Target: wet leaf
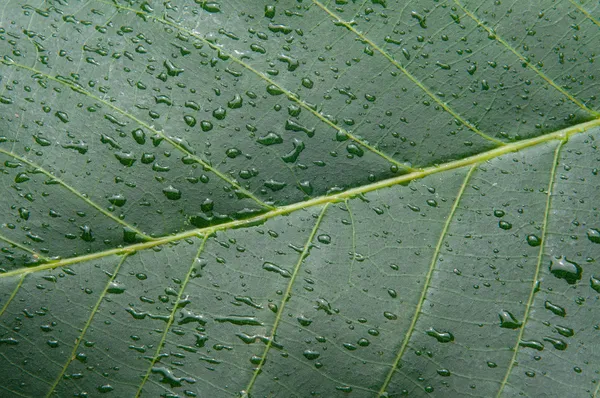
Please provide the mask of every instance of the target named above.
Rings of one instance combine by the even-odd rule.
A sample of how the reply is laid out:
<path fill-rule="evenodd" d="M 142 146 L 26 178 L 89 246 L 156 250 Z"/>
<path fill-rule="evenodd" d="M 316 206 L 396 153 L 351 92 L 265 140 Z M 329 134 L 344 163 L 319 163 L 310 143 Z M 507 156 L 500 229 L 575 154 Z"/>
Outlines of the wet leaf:
<path fill-rule="evenodd" d="M 598 365 L 600 224 L 598 63 L 600 14 L 597 5 L 580 1 L 478 2 L 472 0 L 272 1 L 5 0 L 0 8 L 0 278 L 0 396 L 243 397 L 557 396 L 586 397 L 599 395 Z"/>

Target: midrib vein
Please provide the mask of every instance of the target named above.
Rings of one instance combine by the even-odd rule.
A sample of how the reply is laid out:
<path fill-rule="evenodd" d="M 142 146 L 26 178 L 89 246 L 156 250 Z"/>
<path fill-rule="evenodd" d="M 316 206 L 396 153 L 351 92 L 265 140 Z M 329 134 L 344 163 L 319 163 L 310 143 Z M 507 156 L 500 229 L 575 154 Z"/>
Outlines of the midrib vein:
<path fill-rule="evenodd" d="M 520 59 L 525 65 L 533 71 L 551 86 L 557 90 L 569 100 L 587 112 L 595 117 L 600 116 L 600 113 L 591 109 L 574 97 L 568 92 L 557 84 L 540 70 L 530 63 L 528 59 L 511 46 L 500 36 L 494 31 L 487 26 L 472 12 L 468 10 L 461 4 L 459 0 L 454 0 L 454 3 L 470 18 L 485 30 L 490 35 L 493 37 L 507 49 Z"/>
<path fill-rule="evenodd" d="M 303 262 L 308 255 L 314 238 L 322 221 L 329 204 L 325 204 L 318 217 L 303 247 L 303 249 L 294 268 L 289 282 L 280 304 L 266 345 L 260 361 L 255 370 L 251 379 L 243 392 L 243 397 L 249 397 L 251 389 L 252 389 L 257 379 L 258 375 L 262 372 L 262 368 L 266 360 L 268 354 L 273 342 L 276 337 L 277 330 L 283 316 L 287 302 L 291 299 L 291 293 L 300 269 Z"/>
<path fill-rule="evenodd" d="M 375 147 L 332 122 L 316 111 L 309 106 L 294 93 L 272 79 L 257 70 L 230 52 L 206 39 L 194 31 L 167 20 L 148 13 L 114 3 L 109 3 L 102 0 L 93 0 L 98 2 L 113 6 L 116 8 L 128 11 L 156 21 L 163 24 L 170 26 L 195 38 L 201 41 L 212 49 L 219 52 L 230 59 L 234 62 L 255 75 L 267 83 L 276 87 L 290 100 L 294 102 L 313 115 L 322 122 L 348 137 L 348 138 L 391 163 L 409 172 L 415 169 L 397 161 L 390 156 L 380 151 Z"/>
<path fill-rule="evenodd" d="M 246 219 L 233 221 L 204 228 L 193 229 L 176 234 L 165 236 L 146 242 L 116 248 L 80 256 L 58 260 L 34 267 L 22 268 L 0 274 L 1 278 L 47 270 L 117 254 L 131 253 L 195 236 L 208 236 L 219 231 L 250 226 L 265 222 L 270 219 L 304 209 L 328 203 L 336 203 L 359 195 L 419 179 L 432 175 L 462 167 L 476 165 L 509 153 L 514 152 L 555 140 L 567 140 L 573 135 L 582 133 L 592 128 L 600 126 L 600 118 L 591 121 L 566 128 L 546 135 L 512 143 L 466 158 L 445 163 L 440 165 L 428 167 L 418 171 L 347 190 L 338 194 L 316 197 L 306 201 L 279 207 L 256 216 Z"/>
<path fill-rule="evenodd" d="M 265 203 L 220 171 L 212 166 L 207 162 L 190 151 L 167 135 L 162 132 L 164 131 L 157 130 L 150 125 L 122 109 L 86 90 L 80 87 L 40 71 L 32 67 L 18 63 L 13 60 L 8 61 L 5 59 L 0 61 L 3 65 L 10 66 L 30 71 L 35 74 L 38 74 L 48 79 L 61 84 L 75 91 L 103 104 L 162 138 L 178 150 L 191 158 L 224 181 L 231 185 L 250 198 L 263 208 L 271 209 L 274 207 Z"/>
<path fill-rule="evenodd" d="M 55 181 L 64 188 L 89 205 L 97 210 L 104 215 L 125 227 L 135 231 L 143 240 L 152 240 L 152 238 L 133 226 L 110 213 L 83 194 L 68 184 L 59 177 L 54 175 L 39 165 L 21 156 L 0 148 L 0 153 L 22 162 L 31 167 Z M 21 248 L 24 250 L 31 251 L 30 249 L 27 249 L 21 245 L 16 244 L 14 245 Z"/>
<path fill-rule="evenodd" d="M 312 0 L 313 3 L 333 18 L 348 30 L 352 32 L 364 42 L 368 44 L 383 56 L 398 69 L 414 84 L 418 87 L 435 102 L 462 124 L 469 129 L 483 138 L 500 146 L 507 144 L 505 142 L 489 136 L 481 131 L 471 123 L 466 120 L 426 87 L 423 83 L 408 71 L 405 67 L 373 41 L 368 38 L 361 32 L 355 29 L 352 25 L 345 21 L 339 16 L 327 8 L 327 7 L 317 0 Z"/>
<path fill-rule="evenodd" d="M 399 364 L 406 350 L 414 332 L 421 313 L 423 304 L 426 298 L 434 271 L 435 271 L 438 258 L 445 238 L 468 183 L 477 165 L 473 165 L 467 173 L 462 184 L 459 189 L 455 200 L 449 213 L 435 248 L 425 279 L 422 290 L 415 309 L 412 320 L 392 365 L 379 391 L 378 396 L 384 395 Z"/>
<path fill-rule="evenodd" d="M 552 196 L 552 192 L 555 180 L 555 176 L 559 161 L 559 155 L 563 145 L 567 141 L 564 138 L 556 147 L 547 190 L 546 204 L 542 221 L 542 232 L 540 248 L 538 254 L 537 262 L 529 295 L 527 301 L 522 323 L 513 349 L 513 354 L 509 363 L 504 377 L 501 383 L 497 394 L 497 398 L 501 396 L 504 389 L 507 383 L 519 352 L 519 348 L 533 304 L 536 291 L 536 286 L 542 266 L 542 260 L 544 252 L 547 235 L 547 228 Z"/>

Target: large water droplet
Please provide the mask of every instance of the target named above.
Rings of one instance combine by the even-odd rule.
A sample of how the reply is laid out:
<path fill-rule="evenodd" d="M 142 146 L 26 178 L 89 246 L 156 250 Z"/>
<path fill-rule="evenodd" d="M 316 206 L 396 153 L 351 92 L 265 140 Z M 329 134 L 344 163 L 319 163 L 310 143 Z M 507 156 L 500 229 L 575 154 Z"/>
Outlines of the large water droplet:
<path fill-rule="evenodd" d="M 560 259 L 552 261 L 550 267 L 550 271 L 555 277 L 566 280 L 570 284 L 574 284 L 581 279 L 582 275 L 582 269 L 577 263 L 570 261 L 565 258 L 560 258 Z"/>

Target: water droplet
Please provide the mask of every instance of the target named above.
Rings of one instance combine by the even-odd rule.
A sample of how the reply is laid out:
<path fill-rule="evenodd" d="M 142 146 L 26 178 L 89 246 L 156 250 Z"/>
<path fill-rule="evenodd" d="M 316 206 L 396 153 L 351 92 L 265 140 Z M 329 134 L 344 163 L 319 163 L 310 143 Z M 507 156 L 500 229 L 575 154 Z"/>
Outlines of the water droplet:
<path fill-rule="evenodd" d="M 320 243 L 325 244 L 330 244 L 331 242 L 331 238 L 329 235 L 325 234 L 322 234 L 318 235 L 317 239 Z"/>
<path fill-rule="evenodd" d="M 591 228 L 587 230 L 587 236 L 588 238 L 591 242 L 600 244 L 600 230 L 599 230 L 595 228 Z"/>
<path fill-rule="evenodd" d="M 130 167 L 135 163 L 136 159 L 134 155 L 132 153 L 128 152 L 118 152 L 113 155 L 117 158 L 121 164 L 125 166 Z"/>
<path fill-rule="evenodd" d="M 279 274 L 283 277 L 285 278 L 289 278 L 291 277 L 291 273 L 287 270 L 284 269 L 277 265 L 270 262 L 265 262 L 262 267 L 265 270 L 270 272 L 274 272 Z"/>
<path fill-rule="evenodd" d="M 541 240 L 538 236 L 531 234 L 532 235 L 528 235 L 526 239 L 528 244 L 533 247 L 539 246 L 541 244 Z"/>
<path fill-rule="evenodd" d="M 22 183 L 30 180 L 30 177 L 25 173 L 19 173 L 15 178 L 15 183 Z"/>
<path fill-rule="evenodd" d="M 165 196 L 170 200 L 176 200 L 180 199 L 182 195 L 180 190 L 177 189 L 172 186 L 163 189 L 162 191 Z"/>
<path fill-rule="evenodd" d="M 550 337 L 544 337 L 543 340 L 549 342 L 553 345 L 555 349 L 563 351 L 564 350 L 568 347 L 568 344 L 565 342 L 559 339 L 557 339 Z"/>
<path fill-rule="evenodd" d="M 233 99 L 228 102 L 227 105 L 230 109 L 237 109 L 242 107 L 243 103 L 243 99 L 239 94 L 235 94 Z"/>
<path fill-rule="evenodd" d="M 447 369 L 443 368 L 445 369 L 438 369 L 437 372 L 440 376 L 447 377 L 451 376 L 451 372 Z"/>
<path fill-rule="evenodd" d="M 452 333 L 448 331 L 439 331 L 432 327 L 430 327 L 430 328 L 426 330 L 426 334 L 437 339 L 439 343 L 446 343 L 454 341 L 454 337 Z"/>
<path fill-rule="evenodd" d="M 389 320 L 396 320 L 398 318 L 396 314 L 386 311 L 383 314 L 385 318 L 387 318 Z"/>
<path fill-rule="evenodd" d="M 97 389 L 100 393 L 106 393 L 110 392 L 114 390 L 114 386 L 113 388 L 110 384 L 104 384 L 106 385 L 98 386 Z"/>
<path fill-rule="evenodd" d="M 225 119 L 227 112 L 225 108 L 220 107 L 213 110 L 212 114 L 217 120 L 221 120 Z"/>
<path fill-rule="evenodd" d="M 305 350 L 303 353 L 304 357 L 308 359 L 309 360 L 314 360 L 318 358 L 319 358 L 320 354 L 318 351 L 312 350 Z"/>
<path fill-rule="evenodd" d="M 500 220 L 498 224 L 501 229 L 506 230 L 510 230 L 512 228 L 512 224 L 506 221 L 502 220 Z"/>
<path fill-rule="evenodd" d="M 193 116 L 189 115 L 184 115 L 184 121 L 189 127 L 193 127 L 195 126 L 197 121 L 196 120 Z"/>
<path fill-rule="evenodd" d="M 591 276 L 590 279 L 590 285 L 592 289 L 599 293 L 600 293 L 600 279 L 594 276 Z"/>
<path fill-rule="evenodd" d="M 283 141 L 282 137 L 278 134 L 271 132 L 270 131 L 267 135 L 259 137 L 257 140 L 257 142 L 263 145 L 268 146 L 282 143 Z"/>
<path fill-rule="evenodd" d="M 520 327 L 521 327 L 522 323 L 517 320 L 510 311 L 501 310 L 499 314 L 499 317 L 501 322 L 500 327 L 505 328 L 512 329 L 516 329 Z"/>
<path fill-rule="evenodd" d="M 306 78 L 302 78 L 301 83 L 303 87 L 310 89 L 312 89 L 314 85 L 313 81 L 311 79 L 304 77 Z"/>
<path fill-rule="evenodd" d="M 109 285 L 107 292 L 113 294 L 121 294 L 125 292 L 126 288 L 124 285 L 116 281 L 112 281 Z"/>
<path fill-rule="evenodd" d="M 114 205 L 118 207 L 120 207 L 124 206 L 127 200 L 126 199 L 123 194 L 115 194 L 108 198 L 108 200 L 109 202 Z"/>
<path fill-rule="evenodd" d="M 55 114 L 56 117 L 64 123 L 68 123 L 69 121 L 69 117 L 67 113 L 62 111 L 57 111 Z"/>
<path fill-rule="evenodd" d="M 549 310 L 554 313 L 554 314 L 563 317 L 567 316 L 566 315 L 566 311 L 564 308 L 552 303 L 549 301 L 545 301 L 545 308 Z"/>
<path fill-rule="evenodd" d="M 568 284 L 574 284 L 581 279 L 582 275 L 582 269 L 577 263 L 570 261 L 565 258 L 560 258 L 560 259 L 552 261 L 550 267 L 550 272 L 557 278 L 566 280 Z"/>
<path fill-rule="evenodd" d="M 568 337 L 572 337 L 574 334 L 574 330 L 570 328 L 558 325 L 555 325 L 555 328 L 558 333 L 563 336 Z"/>
<path fill-rule="evenodd" d="M 544 345 L 540 342 L 535 340 L 520 340 L 519 345 L 523 347 L 537 349 L 535 350 L 541 351 L 544 349 Z"/>

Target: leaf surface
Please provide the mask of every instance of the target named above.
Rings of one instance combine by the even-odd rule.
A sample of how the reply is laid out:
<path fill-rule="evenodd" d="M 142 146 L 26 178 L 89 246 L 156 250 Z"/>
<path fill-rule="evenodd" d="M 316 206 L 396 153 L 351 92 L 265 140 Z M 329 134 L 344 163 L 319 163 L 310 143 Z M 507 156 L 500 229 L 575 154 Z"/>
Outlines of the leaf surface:
<path fill-rule="evenodd" d="M 599 336 L 600 257 L 598 55 L 600 8 L 590 2 L 390 1 L 202 1 L 8 0 L 0 6 L 0 247 L 0 352 L 3 375 L 0 396 L 253 396 L 328 396 L 387 397 L 441 395 L 460 396 L 598 396 L 600 355 L 594 345 Z"/>

